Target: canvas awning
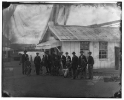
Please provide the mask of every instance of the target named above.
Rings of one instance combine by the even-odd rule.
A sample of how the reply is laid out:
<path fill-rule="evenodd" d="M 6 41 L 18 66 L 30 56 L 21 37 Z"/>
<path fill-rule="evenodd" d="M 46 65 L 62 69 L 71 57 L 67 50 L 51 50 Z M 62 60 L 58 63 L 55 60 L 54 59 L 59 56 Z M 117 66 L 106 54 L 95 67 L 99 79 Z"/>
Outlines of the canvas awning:
<path fill-rule="evenodd" d="M 42 43 L 37 45 L 35 49 L 47 49 L 54 48 L 60 46 L 61 46 L 61 42 L 57 40 L 49 40 L 51 41 L 44 42 Z"/>

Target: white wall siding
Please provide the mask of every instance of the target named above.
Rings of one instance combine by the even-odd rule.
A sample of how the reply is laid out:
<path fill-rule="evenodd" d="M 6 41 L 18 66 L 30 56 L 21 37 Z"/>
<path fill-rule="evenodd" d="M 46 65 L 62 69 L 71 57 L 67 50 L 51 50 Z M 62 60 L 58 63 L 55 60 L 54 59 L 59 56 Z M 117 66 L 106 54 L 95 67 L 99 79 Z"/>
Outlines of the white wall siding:
<path fill-rule="evenodd" d="M 94 63 L 95 61 L 94 65 L 94 69 L 103 68 L 115 68 L 115 46 L 119 47 L 119 43 L 115 42 L 108 42 L 108 58 L 106 59 L 99 59 L 99 42 L 90 42 L 90 46 L 89 49 L 92 53 L 93 59 L 94 57 Z M 67 51 L 72 58 L 72 52 L 76 52 L 76 54 L 79 58 L 80 52 L 80 42 L 74 42 L 76 41 L 72 42 L 66 41 L 67 42 L 62 42 L 62 50 L 64 53 L 65 56 L 65 51 L 66 53 Z"/>
<path fill-rule="evenodd" d="M 109 42 L 108 45 L 108 59 L 109 67 L 111 68 L 115 68 L 115 46 L 119 47 L 119 43 L 115 42 Z"/>
<path fill-rule="evenodd" d="M 114 49 L 115 46 L 113 42 L 109 42 L 111 43 L 108 43 L 108 67 L 110 68 L 114 68 L 115 66 L 115 51 L 114 53 L 115 49 L 114 51 L 115 47 Z"/>
<path fill-rule="evenodd" d="M 72 52 L 75 52 L 78 57 L 80 53 L 80 42 L 70 41 L 66 41 L 62 42 L 62 50 L 65 56 L 65 51 L 66 53 L 67 51 L 72 58 Z"/>
<path fill-rule="evenodd" d="M 90 50 L 92 53 L 92 55 L 94 58 L 95 63 L 94 66 L 95 69 L 100 68 L 115 68 L 115 46 L 118 46 L 119 48 L 119 43 L 115 42 L 108 42 L 108 58 L 106 59 L 99 59 L 99 42 L 91 42 L 90 45 Z"/>
<path fill-rule="evenodd" d="M 94 69 L 100 68 L 99 55 L 99 43 L 97 42 L 90 42 L 90 48 L 89 48 L 92 53 L 92 55 L 94 59 Z"/>

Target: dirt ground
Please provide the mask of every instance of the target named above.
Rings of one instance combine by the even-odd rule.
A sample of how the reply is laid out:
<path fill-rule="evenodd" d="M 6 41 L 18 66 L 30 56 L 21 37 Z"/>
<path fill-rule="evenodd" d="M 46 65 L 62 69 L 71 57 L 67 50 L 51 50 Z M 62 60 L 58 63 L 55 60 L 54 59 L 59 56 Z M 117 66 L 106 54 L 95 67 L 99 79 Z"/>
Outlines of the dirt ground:
<path fill-rule="evenodd" d="M 19 62 L 15 61 L 17 62 L 12 62 L 4 63 L 3 68 L 2 80 L 3 90 L 4 90 L 10 93 L 12 97 L 89 97 L 87 98 L 94 97 L 108 97 L 106 98 L 113 96 L 114 93 L 120 89 L 119 85 L 117 84 L 120 82 L 104 82 L 103 77 L 98 75 L 94 76 L 94 78 L 93 80 L 89 80 L 79 79 L 73 80 L 70 78 L 63 78 L 62 76 L 58 76 L 42 75 L 37 76 L 34 71 L 34 66 L 32 66 L 33 70 L 32 71 L 31 76 L 22 75 L 21 65 L 19 65 Z M 45 74 L 45 68 L 43 68 L 44 72 Z"/>

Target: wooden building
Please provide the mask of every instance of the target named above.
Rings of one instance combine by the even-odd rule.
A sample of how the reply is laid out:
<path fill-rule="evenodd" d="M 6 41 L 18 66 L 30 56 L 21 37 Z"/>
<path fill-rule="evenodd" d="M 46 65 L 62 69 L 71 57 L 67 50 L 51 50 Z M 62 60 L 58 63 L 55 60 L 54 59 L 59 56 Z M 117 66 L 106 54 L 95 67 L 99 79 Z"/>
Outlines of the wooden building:
<path fill-rule="evenodd" d="M 58 53 L 59 51 L 63 51 L 65 55 L 65 51 L 66 53 L 67 51 L 72 58 L 72 52 L 74 52 L 75 51 L 77 56 L 81 55 L 80 54 L 80 51 L 84 50 L 86 57 L 88 51 L 91 51 L 95 61 L 94 68 L 114 68 L 118 69 L 119 65 L 119 57 L 120 39 L 120 32 L 119 27 L 112 27 L 111 28 L 112 24 L 116 24 L 121 21 L 116 21 L 102 24 L 98 25 L 84 26 L 66 25 L 67 17 L 68 19 L 69 9 L 70 9 L 69 6 L 63 6 L 63 10 L 64 14 L 62 17 L 63 21 L 63 24 L 61 25 L 57 22 L 59 14 L 61 11 L 59 11 L 61 7 L 61 5 L 54 5 L 48 23 L 39 43 L 36 47 L 37 48 L 44 49 L 48 49 L 50 54 L 53 50 L 56 51 Z M 106 26 L 107 24 L 107 28 Z M 108 27 L 109 26 L 111 27 Z"/>
<path fill-rule="evenodd" d="M 84 50 L 86 57 L 88 51 L 91 51 L 95 61 L 94 68 L 115 68 L 115 64 L 117 60 L 115 56 L 119 54 L 119 52 L 118 48 L 120 47 L 120 31 L 118 27 L 96 27 L 96 28 L 80 26 L 75 26 L 61 25 L 57 25 L 49 24 L 49 25 L 45 33 L 43 34 L 39 44 L 36 46 L 42 49 L 48 49 L 50 54 L 53 50 L 57 52 L 62 51 L 63 51 L 65 55 L 65 51 L 66 53 L 67 51 L 72 58 L 72 52 L 75 51 L 77 56 L 81 55 L 80 54 L 80 51 Z"/>

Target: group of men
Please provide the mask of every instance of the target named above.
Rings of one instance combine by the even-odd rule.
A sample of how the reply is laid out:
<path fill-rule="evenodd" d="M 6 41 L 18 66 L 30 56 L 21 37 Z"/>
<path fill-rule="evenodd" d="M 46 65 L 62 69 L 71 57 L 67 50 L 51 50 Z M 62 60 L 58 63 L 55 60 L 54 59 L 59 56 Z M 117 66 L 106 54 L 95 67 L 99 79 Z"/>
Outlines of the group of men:
<path fill-rule="evenodd" d="M 77 57 L 75 52 L 72 52 L 72 60 L 71 58 L 68 54 L 68 52 L 65 53 L 65 57 L 63 53 L 64 52 L 59 52 L 61 53 L 57 54 L 54 52 L 50 55 L 48 51 L 45 51 L 45 52 L 42 59 L 40 58 L 39 53 L 36 53 L 36 58 L 35 56 L 34 61 L 36 72 L 36 74 L 39 75 L 40 69 L 43 66 L 47 67 L 46 68 L 46 73 L 49 74 L 54 75 L 58 75 L 62 74 L 64 77 L 71 76 L 72 76 L 72 80 L 73 79 L 77 78 L 81 73 L 81 76 L 83 76 L 83 78 L 87 78 L 87 65 L 88 67 L 89 79 L 92 79 L 93 77 L 93 70 L 94 60 L 92 56 L 91 57 L 92 52 L 88 52 L 88 56 L 86 59 L 86 56 L 85 56 L 83 51 L 80 52 L 80 56 L 78 57 Z M 26 60 L 28 56 L 24 50 L 24 55 L 23 53 L 22 57 L 24 63 L 24 60 Z M 22 71 L 24 75 L 24 68 L 25 64 L 23 63 L 22 66 Z"/>

